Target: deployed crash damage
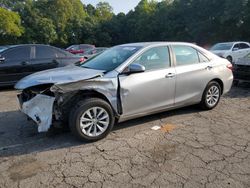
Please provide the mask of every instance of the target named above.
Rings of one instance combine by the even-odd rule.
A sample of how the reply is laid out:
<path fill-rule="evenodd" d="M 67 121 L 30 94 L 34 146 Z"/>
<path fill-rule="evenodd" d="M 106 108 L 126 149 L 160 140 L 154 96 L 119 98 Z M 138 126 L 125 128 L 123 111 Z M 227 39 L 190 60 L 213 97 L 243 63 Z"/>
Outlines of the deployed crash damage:
<path fill-rule="evenodd" d="M 37 95 L 29 101 L 23 103 L 22 107 L 22 111 L 35 121 L 38 125 L 38 132 L 44 132 L 48 131 L 52 122 L 53 105 L 54 103 L 55 97 L 45 96 L 47 95 L 41 95 L 39 94 Z"/>
<path fill-rule="evenodd" d="M 54 121 L 61 122 L 67 120 L 70 107 L 75 103 L 73 102 L 83 97 L 91 97 L 87 95 L 96 95 L 105 96 L 112 106 L 114 110 L 118 115 L 117 106 L 117 90 L 118 84 L 116 79 L 108 79 L 103 77 L 104 72 L 81 68 L 76 66 L 69 66 L 64 68 L 49 70 L 34 74 L 25 78 L 14 87 L 19 90 L 24 90 L 18 96 L 21 107 L 21 111 L 38 124 L 38 132 L 45 132 L 49 130 Z"/>

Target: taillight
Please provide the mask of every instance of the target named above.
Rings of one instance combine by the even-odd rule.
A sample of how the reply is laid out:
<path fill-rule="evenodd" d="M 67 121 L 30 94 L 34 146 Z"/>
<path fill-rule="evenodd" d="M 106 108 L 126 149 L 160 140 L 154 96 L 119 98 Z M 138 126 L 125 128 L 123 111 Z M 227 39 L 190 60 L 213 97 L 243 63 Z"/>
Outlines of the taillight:
<path fill-rule="evenodd" d="M 227 67 L 228 69 L 233 70 L 233 65 L 232 64 L 228 64 Z"/>
<path fill-rule="evenodd" d="M 85 58 L 83 56 L 81 59 L 80 57 L 80 62 L 84 62 L 85 60 Z"/>

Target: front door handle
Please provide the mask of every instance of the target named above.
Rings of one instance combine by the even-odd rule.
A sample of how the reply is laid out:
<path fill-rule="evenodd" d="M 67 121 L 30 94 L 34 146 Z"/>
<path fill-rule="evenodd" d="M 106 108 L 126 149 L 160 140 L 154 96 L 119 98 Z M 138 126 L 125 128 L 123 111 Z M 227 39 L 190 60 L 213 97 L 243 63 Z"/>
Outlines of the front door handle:
<path fill-rule="evenodd" d="M 169 73 L 164 77 L 167 78 L 171 78 L 175 77 L 175 73 Z"/>

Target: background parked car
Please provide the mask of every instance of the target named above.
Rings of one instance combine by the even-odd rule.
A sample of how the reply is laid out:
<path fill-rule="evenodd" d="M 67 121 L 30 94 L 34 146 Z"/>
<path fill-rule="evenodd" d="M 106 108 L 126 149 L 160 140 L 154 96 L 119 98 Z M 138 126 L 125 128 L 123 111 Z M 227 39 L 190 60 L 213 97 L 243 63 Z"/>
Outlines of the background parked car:
<path fill-rule="evenodd" d="M 248 54 L 244 57 L 239 59 L 239 60 L 235 62 L 233 71 L 234 75 L 234 84 L 237 85 L 238 85 L 240 81 L 249 82 L 250 82 L 250 53 Z"/>
<path fill-rule="evenodd" d="M 83 54 L 83 56 L 85 59 L 89 59 L 89 58 L 93 57 L 93 56 L 103 52 L 104 51 L 108 49 L 109 48 L 103 47 L 97 47 L 99 48 L 95 48 L 87 51 Z"/>
<path fill-rule="evenodd" d="M 73 45 L 67 48 L 66 51 L 67 51 L 73 54 L 83 54 L 87 51 L 95 48 L 95 47 L 94 45 L 86 44 L 81 44 L 77 45 Z"/>
<path fill-rule="evenodd" d="M 58 48 L 52 46 L 44 45 L 37 45 L 32 44 L 28 45 L 21 45 L 11 46 L 0 52 L 0 86 L 9 85 L 14 85 L 17 81 L 26 76 L 30 74 L 35 72 L 53 68 L 62 67 L 71 64 L 75 63 L 81 60 L 81 58 L 74 55 Z"/>
<path fill-rule="evenodd" d="M 210 50 L 212 52 L 217 55 L 221 57 L 226 58 L 232 63 L 235 63 L 238 59 L 243 57 L 250 53 L 250 44 L 247 42 L 227 42 L 225 43 L 219 43 L 214 45 Z"/>

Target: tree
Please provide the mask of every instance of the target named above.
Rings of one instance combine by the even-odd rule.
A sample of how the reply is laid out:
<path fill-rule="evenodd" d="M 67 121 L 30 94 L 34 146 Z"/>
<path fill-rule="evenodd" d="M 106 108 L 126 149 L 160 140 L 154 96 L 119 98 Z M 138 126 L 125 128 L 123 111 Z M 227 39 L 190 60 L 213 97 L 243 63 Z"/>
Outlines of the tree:
<path fill-rule="evenodd" d="M 90 5 L 83 5 L 80 0 L 0 0 L 0 6 L 6 9 L 1 8 L 1 37 L 1 44 L 4 40 L 11 43 L 14 39 L 16 43 L 48 43 L 63 47 L 70 44 L 77 43 L 92 43 L 101 46 L 110 46 L 123 43 L 146 41 L 181 41 L 194 42 L 203 45 L 222 41 L 241 40 L 250 40 L 249 34 L 250 26 L 250 0 L 238 0 L 236 4 L 234 0 L 163 0 L 160 2 L 153 0 L 141 0 L 134 10 L 126 14 L 122 13 L 115 15 L 111 6 L 106 2 L 100 2 L 96 6 Z M 6 15 L 13 15 L 6 18 Z"/>
<path fill-rule="evenodd" d="M 111 7 L 109 3 L 105 2 L 99 2 L 96 7 L 95 16 L 101 21 L 111 20 L 114 14 L 113 13 L 113 8 Z"/>
<path fill-rule="evenodd" d="M 14 10 L 25 2 L 27 0 L 0 0 L 0 7 L 6 8 L 7 9 Z"/>
<path fill-rule="evenodd" d="M 5 40 L 12 40 L 10 39 L 14 37 L 14 38 L 19 37 L 21 36 L 24 30 L 22 26 L 21 25 L 21 21 L 20 16 L 16 13 L 0 7 L 0 30 L 1 42 L 4 43 L 7 41 Z"/>
<path fill-rule="evenodd" d="M 134 11 L 130 11 L 127 15 L 126 23 L 128 34 L 129 32 L 128 39 L 129 41 L 133 41 L 137 42 L 144 41 L 151 41 L 154 33 L 152 33 L 153 28 L 154 16 L 156 10 L 157 2 L 155 1 L 141 0 L 139 4 L 136 6 Z"/>

